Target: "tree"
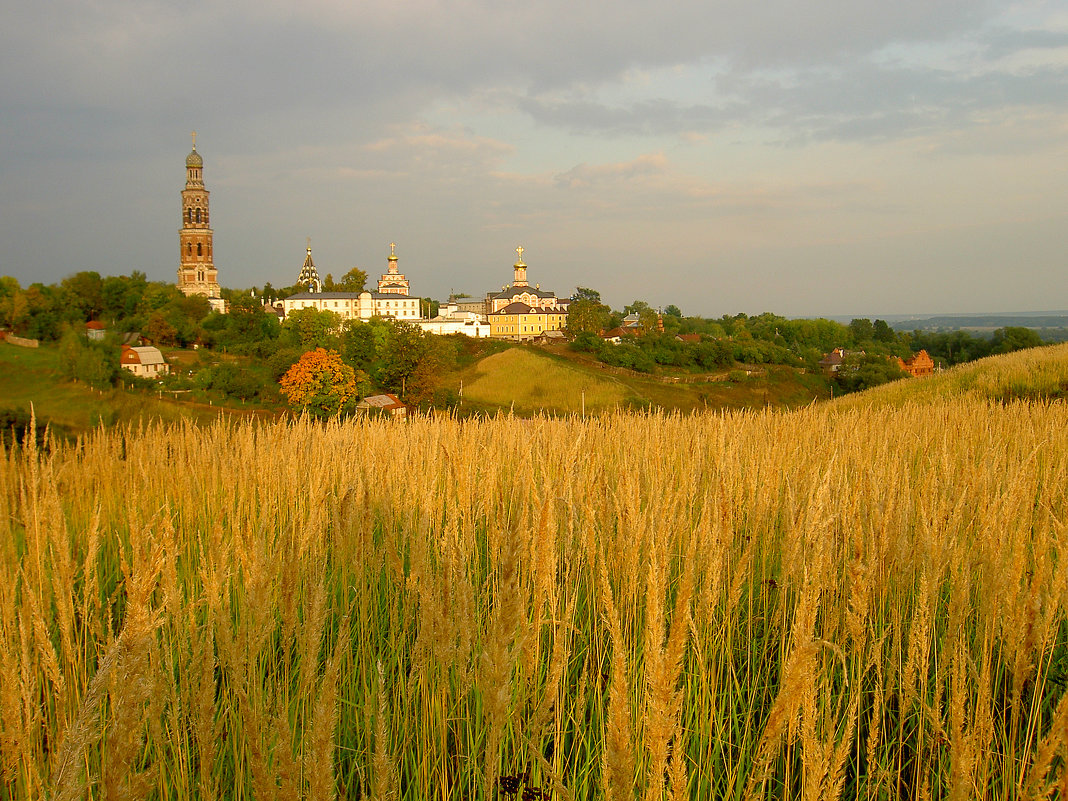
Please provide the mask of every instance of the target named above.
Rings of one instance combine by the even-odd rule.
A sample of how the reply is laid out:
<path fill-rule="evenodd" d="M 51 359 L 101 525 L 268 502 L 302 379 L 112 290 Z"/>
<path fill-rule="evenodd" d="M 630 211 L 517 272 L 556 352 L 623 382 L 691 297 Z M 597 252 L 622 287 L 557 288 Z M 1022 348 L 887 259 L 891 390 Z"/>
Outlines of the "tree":
<path fill-rule="evenodd" d="M 357 391 L 355 370 L 343 361 L 336 351 L 318 348 L 304 354 L 282 377 L 279 382 L 280 388 L 292 408 L 296 410 L 305 410 L 317 416 L 331 416 L 339 414 L 355 396 Z"/>
<path fill-rule="evenodd" d="M 438 315 L 440 307 L 439 302 L 429 297 L 420 298 L 420 315 L 425 319 L 431 319 Z"/>
<path fill-rule="evenodd" d="M 333 311 L 316 309 L 312 307 L 291 311 L 287 316 L 283 327 L 289 334 L 295 344 L 305 347 L 336 347 L 341 323 L 341 317 Z"/>
<path fill-rule="evenodd" d="M 367 277 L 367 273 L 357 267 L 352 267 L 333 287 L 335 291 L 354 292 L 362 292 L 365 288 Z"/>
<path fill-rule="evenodd" d="M 874 327 L 870 319 L 866 318 L 855 318 L 850 322 L 848 327 L 853 338 L 853 343 L 857 345 L 873 341 L 874 335 Z"/>
<path fill-rule="evenodd" d="M 596 335 L 607 326 L 610 314 L 610 308 L 594 300 L 585 298 L 571 301 L 568 309 L 567 330 L 570 335 L 575 336 L 584 333 Z"/>
<path fill-rule="evenodd" d="M 683 315 L 681 311 L 675 304 L 670 304 L 663 309 L 663 314 L 681 319 Z"/>
<path fill-rule="evenodd" d="M 405 321 L 390 321 L 389 331 L 384 347 L 379 351 L 383 361 L 379 376 L 381 383 L 390 390 L 407 394 L 407 380 L 413 375 L 423 359 L 428 356 L 430 350 L 428 336 L 418 327 Z"/>
<path fill-rule="evenodd" d="M 577 287 L 575 292 L 570 299 L 574 302 L 581 301 L 590 301 L 596 304 L 601 304 L 601 297 L 599 291 L 584 287 Z"/>
<path fill-rule="evenodd" d="M 878 342 L 893 343 L 897 339 L 896 334 L 886 321 L 880 319 L 876 319 L 873 324 L 873 339 Z"/>
<path fill-rule="evenodd" d="M 231 300 L 227 317 L 228 344 L 256 342 L 277 337 L 279 332 L 276 318 L 266 313 L 260 301 L 249 294 L 241 294 Z"/>
<path fill-rule="evenodd" d="M 174 345 L 177 331 L 169 322 L 161 311 L 154 311 L 145 326 L 144 331 L 145 336 L 154 343 L 164 345 Z"/>
<path fill-rule="evenodd" d="M 834 379 L 842 392 L 860 391 L 909 376 L 900 367 L 896 360 L 876 354 L 849 357 L 841 366 Z"/>
<path fill-rule="evenodd" d="M 992 352 L 996 354 L 1006 353 L 1018 350 L 1040 346 L 1044 344 L 1040 336 L 1034 330 L 1024 327 L 1007 326 L 996 330 L 991 340 Z"/>
<path fill-rule="evenodd" d="M 72 305 L 78 309 L 83 321 L 94 319 L 103 309 L 104 304 L 103 293 L 103 282 L 99 273 L 92 271 L 81 271 L 64 279 L 60 284 L 70 293 Z"/>

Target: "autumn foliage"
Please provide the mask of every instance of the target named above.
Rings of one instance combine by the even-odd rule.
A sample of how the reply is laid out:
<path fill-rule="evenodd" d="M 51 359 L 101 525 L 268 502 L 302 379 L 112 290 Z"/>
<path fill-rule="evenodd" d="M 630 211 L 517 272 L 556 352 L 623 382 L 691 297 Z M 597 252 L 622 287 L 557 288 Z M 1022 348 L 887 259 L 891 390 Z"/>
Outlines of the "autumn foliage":
<path fill-rule="evenodd" d="M 318 348 L 304 354 L 279 380 L 281 390 L 291 407 L 323 415 L 337 414 L 356 394 L 357 388 L 355 369 L 345 363 L 336 351 Z"/>

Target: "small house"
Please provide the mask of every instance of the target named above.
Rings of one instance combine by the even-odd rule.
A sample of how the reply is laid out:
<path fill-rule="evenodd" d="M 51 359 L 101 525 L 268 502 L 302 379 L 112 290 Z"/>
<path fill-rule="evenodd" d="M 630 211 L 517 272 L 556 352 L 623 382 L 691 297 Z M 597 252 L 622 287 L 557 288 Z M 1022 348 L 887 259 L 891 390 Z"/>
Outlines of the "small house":
<path fill-rule="evenodd" d="M 358 410 L 368 411 L 374 409 L 380 410 L 385 413 L 394 418 L 402 418 L 406 417 L 407 407 L 397 396 L 386 393 L 384 394 L 369 396 L 358 402 L 356 406 Z"/>
<path fill-rule="evenodd" d="M 135 347 L 123 346 L 120 358 L 120 366 L 137 376 L 152 379 L 165 375 L 169 373 L 169 366 L 158 348 L 150 346 Z"/>

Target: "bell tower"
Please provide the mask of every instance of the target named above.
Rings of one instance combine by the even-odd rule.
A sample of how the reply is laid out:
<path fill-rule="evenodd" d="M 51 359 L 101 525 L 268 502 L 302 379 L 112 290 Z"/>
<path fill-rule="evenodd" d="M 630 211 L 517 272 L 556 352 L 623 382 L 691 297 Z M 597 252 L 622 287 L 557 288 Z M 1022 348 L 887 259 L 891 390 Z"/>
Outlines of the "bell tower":
<path fill-rule="evenodd" d="M 205 188 L 203 180 L 203 159 L 196 149 L 196 133 L 192 132 L 193 148 L 186 160 L 186 186 L 181 193 L 182 203 L 182 227 L 179 232 L 180 246 L 180 265 L 177 272 L 177 288 L 186 295 L 201 295 L 213 298 L 220 297 L 220 287 L 217 280 L 217 272 L 213 260 L 213 232 L 210 227 L 209 206 L 209 191 Z"/>

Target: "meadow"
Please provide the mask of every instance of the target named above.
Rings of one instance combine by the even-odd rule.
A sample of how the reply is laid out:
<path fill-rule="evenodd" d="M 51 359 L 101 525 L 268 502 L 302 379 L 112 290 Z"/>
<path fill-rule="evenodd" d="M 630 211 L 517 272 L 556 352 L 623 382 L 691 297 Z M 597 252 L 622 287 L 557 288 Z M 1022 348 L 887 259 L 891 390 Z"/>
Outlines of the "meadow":
<path fill-rule="evenodd" d="M 1063 402 L 1006 401 L 964 394 L 915 402 L 817 405 L 796 411 L 462 420 L 444 416 L 393 421 L 161 424 L 91 431 L 74 443 L 5 451 L 0 465 L 0 798 L 373 798 L 377 799 L 1068 798 L 1068 498 L 1068 410 Z"/>

